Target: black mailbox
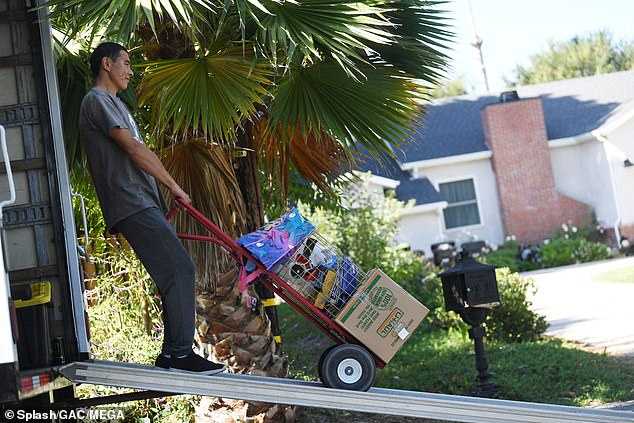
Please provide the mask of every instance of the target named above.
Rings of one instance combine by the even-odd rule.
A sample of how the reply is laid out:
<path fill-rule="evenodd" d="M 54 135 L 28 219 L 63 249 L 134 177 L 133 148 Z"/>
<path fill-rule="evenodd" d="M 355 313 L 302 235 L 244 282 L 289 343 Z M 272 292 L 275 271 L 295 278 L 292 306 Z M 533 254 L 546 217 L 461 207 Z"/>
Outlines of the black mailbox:
<path fill-rule="evenodd" d="M 491 308 L 499 305 L 500 301 L 495 272 L 495 267 L 490 265 L 480 263 L 470 258 L 465 258 L 452 268 L 440 274 L 442 283 L 446 309 L 458 312 L 470 307 Z"/>
<path fill-rule="evenodd" d="M 483 264 L 472 259 L 468 252 L 462 251 L 461 260 L 452 268 L 440 274 L 442 282 L 446 310 L 457 312 L 465 323 L 470 324 L 469 335 L 474 341 L 475 361 L 477 373 L 476 386 L 477 390 L 473 395 L 488 397 L 493 397 L 497 395 L 497 386 L 491 379 L 492 375 L 488 370 L 488 362 L 486 358 L 483 341 L 486 331 L 483 324 L 492 307 L 500 305 L 500 300 L 494 266 Z"/>

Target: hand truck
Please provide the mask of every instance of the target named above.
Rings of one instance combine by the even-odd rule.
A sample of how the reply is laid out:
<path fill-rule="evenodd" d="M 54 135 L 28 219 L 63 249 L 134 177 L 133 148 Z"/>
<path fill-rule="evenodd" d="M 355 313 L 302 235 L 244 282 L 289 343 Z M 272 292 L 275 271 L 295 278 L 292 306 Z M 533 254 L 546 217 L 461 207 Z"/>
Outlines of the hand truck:
<path fill-rule="evenodd" d="M 178 202 L 189 215 L 210 232 L 212 236 L 178 233 L 179 238 L 213 243 L 224 249 L 237 263 L 240 268 L 241 278 L 247 278 L 245 268 L 247 261 L 252 263 L 257 267 L 248 277 L 250 283 L 261 282 L 270 289 L 335 342 L 321 354 L 318 364 L 319 378 L 326 387 L 362 391 L 366 391 L 373 385 L 377 368 L 382 368 L 387 364 L 346 330 L 336 323 L 334 318 L 346 300 L 354 297 L 354 290 L 342 288 L 349 276 L 341 266 L 337 269 L 327 266 L 311 267 L 309 261 L 321 258 L 326 258 L 333 247 L 316 232 L 312 233 L 300 248 L 296 250 L 291 258 L 275 270 L 269 270 L 252 255 L 246 248 L 239 244 L 195 208 L 179 198 Z M 364 275 L 362 271 L 354 266 L 355 278 L 362 282 Z M 167 216 L 169 221 L 176 212 L 175 207 Z M 321 283 L 321 291 L 314 289 L 314 283 Z M 330 291 L 328 296 L 323 294 L 325 290 Z"/>

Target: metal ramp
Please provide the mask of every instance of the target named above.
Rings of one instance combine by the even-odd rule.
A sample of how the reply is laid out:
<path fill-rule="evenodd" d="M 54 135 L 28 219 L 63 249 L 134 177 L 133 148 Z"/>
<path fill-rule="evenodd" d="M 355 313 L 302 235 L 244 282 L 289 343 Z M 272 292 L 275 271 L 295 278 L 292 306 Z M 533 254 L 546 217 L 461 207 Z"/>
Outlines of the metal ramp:
<path fill-rule="evenodd" d="M 634 412 L 563 406 L 429 393 L 377 388 L 364 392 L 330 389 L 317 382 L 261 377 L 226 373 L 212 376 L 178 373 L 160 369 L 153 366 L 96 360 L 83 362 L 74 362 L 55 369 L 61 374 L 73 382 L 123 387 L 164 392 L 189 394 L 322 408 L 339 409 L 380 414 L 429 418 L 459 422 L 488 423 L 502 422 L 571 423 L 617 423 L 634 422 Z"/>

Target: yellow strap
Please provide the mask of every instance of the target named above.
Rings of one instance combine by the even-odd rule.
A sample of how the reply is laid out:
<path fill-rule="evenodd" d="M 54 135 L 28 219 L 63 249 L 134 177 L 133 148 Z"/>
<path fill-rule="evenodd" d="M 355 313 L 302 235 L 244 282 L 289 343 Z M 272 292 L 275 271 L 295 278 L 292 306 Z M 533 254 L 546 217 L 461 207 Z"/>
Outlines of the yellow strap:
<path fill-rule="evenodd" d="M 261 300 L 262 305 L 265 307 L 275 306 L 279 305 L 279 302 L 278 302 L 276 297 L 273 297 L 273 298 Z"/>
<path fill-rule="evenodd" d="M 281 338 L 281 336 L 279 335 L 275 336 L 274 335 L 274 339 L 276 343 L 280 344 L 282 343 Z"/>

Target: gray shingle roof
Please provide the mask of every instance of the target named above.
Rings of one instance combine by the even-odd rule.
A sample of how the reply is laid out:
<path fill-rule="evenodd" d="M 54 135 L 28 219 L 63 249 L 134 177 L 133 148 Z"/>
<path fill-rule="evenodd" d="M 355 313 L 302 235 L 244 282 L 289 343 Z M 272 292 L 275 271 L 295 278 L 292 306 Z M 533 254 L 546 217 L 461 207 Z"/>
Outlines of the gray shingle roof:
<path fill-rule="evenodd" d="M 366 150 L 362 148 L 360 152 L 363 158 L 359 165 L 360 170 L 365 172 L 369 171 L 374 175 L 380 176 L 399 181 L 400 182 L 396 189 L 396 195 L 399 200 L 406 201 L 413 199 L 415 200 L 415 205 L 427 204 L 442 201 L 440 194 L 436 190 L 427 178 L 412 180 L 409 172 L 402 171 L 399 166 L 398 161 L 392 160 L 386 160 L 386 163 L 380 164 L 369 157 Z M 396 153 L 401 161 L 403 158 L 402 153 Z"/>
<path fill-rule="evenodd" d="M 411 199 L 415 199 L 415 205 L 428 204 L 443 201 L 443 200 L 440 194 L 426 177 L 418 179 L 411 179 L 408 177 L 400 179 L 400 183 L 396 189 L 396 195 L 399 200 L 403 201 L 407 201 Z"/>
<path fill-rule="evenodd" d="M 368 170 L 374 175 L 380 176 L 396 180 L 400 182 L 396 189 L 396 195 L 399 200 L 406 201 L 414 199 L 416 205 L 428 204 L 443 201 L 439 193 L 427 178 L 416 179 L 412 180 L 409 172 L 401 170 L 397 161 L 391 160 L 386 163 L 380 164 L 368 157 L 366 151 L 362 149 L 362 153 L 365 158 L 359 165 L 360 170 L 367 172 Z M 397 152 L 397 155 L 402 161 L 403 155 Z"/>
<path fill-rule="evenodd" d="M 515 88 L 521 98 L 541 97 L 547 130 L 548 138 L 553 139 L 575 136 L 598 128 L 610 117 L 624 109 L 634 107 L 634 71 L 627 71 L 519 87 Z M 429 105 L 419 127 L 412 134 L 413 143 L 404 150 L 405 162 L 433 159 L 488 150 L 484 137 L 480 116 L 480 110 L 487 105 L 499 102 L 497 95 L 478 96 L 466 95 L 439 100 Z"/>

